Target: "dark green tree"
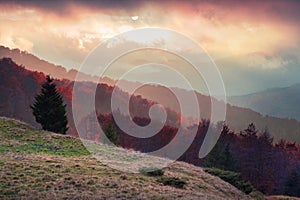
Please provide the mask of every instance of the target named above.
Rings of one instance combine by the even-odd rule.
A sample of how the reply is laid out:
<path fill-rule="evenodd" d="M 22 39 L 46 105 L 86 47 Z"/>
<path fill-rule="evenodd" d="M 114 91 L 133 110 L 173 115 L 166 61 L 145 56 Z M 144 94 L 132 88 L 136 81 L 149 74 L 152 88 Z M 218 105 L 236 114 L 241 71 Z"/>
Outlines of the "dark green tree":
<path fill-rule="evenodd" d="M 221 143 L 220 138 L 217 143 L 216 143 L 214 147 L 209 154 L 205 157 L 204 162 L 204 167 L 208 167 L 213 168 L 211 167 L 222 169 L 225 167 L 223 165 L 224 157 L 222 145 L 222 141 Z"/>
<path fill-rule="evenodd" d="M 222 144 L 222 142 L 218 141 L 215 146 L 212 150 L 207 156 L 204 160 L 204 166 L 206 167 L 222 169 L 222 170 L 237 171 L 238 169 L 237 163 L 233 156 L 231 152 L 230 145 L 229 143 L 226 144 Z M 223 146 L 225 145 L 225 149 Z"/>
<path fill-rule="evenodd" d="M 117 132 L 115 127 L 111 122 L 106 128 L 105 126 L 104 133 L 111 143 L 116 144 L 114 145 L 118 145 L 119 141 L 118 143 L 118 139 Z M 104 143 L 108 143 L 106 142 L 104 141 Z"/>
<path fill-rule="evenodd" d="M 51 131 L 57 133 L 66 134 L 68 121 L 66 115 L 66 104 L 64 104 L 63 99 L 61 95 L 57 90 L 53 78 L 47 76 L 45 81 L 42 85 L 41 91 L 35 98 L 34 104 L 30 106 L 37 122 L 41 124 L 41 125 L 44 130 Z"/>
<path fill-rule="evenodd" d="M 227 143 L 224 150 L 223 155 L 223 157 L 224 159 L 222 163 L 223 167 L 224 170 L 235 171 L 237 171 L 238 168 L 237 163 L 233 156 L 231 152 L 230 145 L 231 144 Z"/>
<path fill-rule="evenodd" d="M 273 147 L 273 138 L 269 132 L 266 128 L 258 137 L 258 142 L 255 148 L 257 152 L 255 158 L 257 159 L 255 160 L 256 166 L 256 171 L 258 174 L 256 181 L 257 181 L 256 188 L 260 191 L 264 193 L 272 193 L 272 188 L 276 187 L 275 186 L 275 182 L 276 170 L 274 170 L 275 163 L 274 161 L 276 160 L 275 153 Z"/>
<path fill-rule="evenodd" d="M 242 131 L 240 135 L 245 138 L 247 138 L 247 140 L 252 141 L 253 139 L 255 140 L 257 138 L 258 130 L 257 130 L 255 125 L 253 124 L 255 123 L 250 123 L 247 128 L 247 130 L 246 128 L 243 132 Z"/>
<path fill-rule="evenodd" d="M 291 174 L 288 177 L 285 184 L 285 194 L 291 196 L 295 196 L 300 197 L 300 176 L 297 172 L 296 170 L 293 170 Z"/>

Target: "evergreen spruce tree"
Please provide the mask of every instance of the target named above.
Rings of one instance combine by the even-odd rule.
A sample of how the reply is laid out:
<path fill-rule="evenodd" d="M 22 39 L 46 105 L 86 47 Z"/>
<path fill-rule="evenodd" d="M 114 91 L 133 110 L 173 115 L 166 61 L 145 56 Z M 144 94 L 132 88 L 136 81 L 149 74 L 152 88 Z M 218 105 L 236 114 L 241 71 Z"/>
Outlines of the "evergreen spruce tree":
<path fill-rule="evenodd" d="M 116 129 L 112 123 L 111 123 L 104 129 L 104 133 L 111 143 L 112 143 L 118 146 L 118 138 Z M 105 140 L 104 143 L 106 143 Z"/>
<path fill-rule="evenodd" d="M 223 163 L 222 163 L 224 160 L 224 156 L 223 152 L 222 143 L 219 139 L 215 146 L 214 147 L 209 154 L 208 154 L 204 160 L 204 167 L 215 168 L 223 169 Z"/>
<path fill-rule="evenodd" d="M 226 144 L 223 154 L 224 154 L 223 158 L 224 156 L 223 164 L 222 162 L 223 168 L 224 170 L 235 171 L 237 171 L 238 167 L 236 161 L 233 156 L 230 149 L 230 144 L 228 143 Z"/>
<path fill-rule="evenodd" d="M 47 76 L 45 81 L 42 85 L 41 93 L 36 96 L 34 104 L 30 106 L 33 111 L 33 115 L 35 116 L 37 122 L 40 123 L 43 129 L 57 133 L 66 134 L 68 121 L 66 115 L 66 106 L 63 101 L 61 94 L 56 90 L 56 85 L 53 81 L 53 78 L 50 78 L 50 76 Z"/>
<path fill-rule="evenodd" d="M 300 197 L 300 176 L 297 172 L 296 170 L 297 169 L 293 170 L 291 174 L 288 177 L 285 184 L 285 189 L 284 193 L 287 195 Z"/>

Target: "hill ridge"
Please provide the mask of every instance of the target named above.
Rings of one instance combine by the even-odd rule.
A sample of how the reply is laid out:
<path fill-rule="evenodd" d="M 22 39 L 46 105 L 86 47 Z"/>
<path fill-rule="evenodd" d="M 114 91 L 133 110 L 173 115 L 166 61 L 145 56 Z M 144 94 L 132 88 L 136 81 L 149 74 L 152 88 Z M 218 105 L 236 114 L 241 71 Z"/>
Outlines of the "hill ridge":
<path fill-rule="evenodd" d="M 72 137 L 63 137 L 33 128 L 24 124 L 8 118 L 0 118 L 1 156 L 0 169 L 1 175 L 0 188 L 0 197 L 11 198 L 39 198 L 43 197 L 43 199 L 64 198 L 73 199 L 77 198 L 92 199 L 122 199 L 126 198 L 137 199 L 159 198 L 166 199 L 201 199 L 205 198 L 212 199 L 251 199 L 251 197 L 244 194 L 229 184 L 218 178 L 204 172 L 201 168 L 180 162 L 173 163 L 170 167 L 165 168 L 165 177 L 177 177 L 187 181 L 186 186 L 182 189 L 175 188 L 168 186 L 164 186 L 156 181 L 157 178 L 138 174 L 123 173 L 105 166 L 84 152 L 80 152 L 70 151 L 71 147 L 81 149 L 79 139 Z M 44 145 L 55 143 L 60 149 L 56 150 L 36 148 L 38 145 Z M 31 152 L 30 144 L 36 144 L 35 148 L 35 152 Z M 59 155 L 59 150 L 65 153 Z"/>
<path fill-rule="evenodd" d="M 300 83 L 298 84 L 294 84 L 290 86 L 286 87 L 272 88 L 258 92 L 245 95 L 237 96 L 232 96 L 227 99 L 231 104 L 242 107 L 251 109 L 262 114 L 276 117 L 287 118 L 293 119 L 300 120 L 300 111 L 297 106 L 300 99 L 299 93 L 300 91 Z"/>

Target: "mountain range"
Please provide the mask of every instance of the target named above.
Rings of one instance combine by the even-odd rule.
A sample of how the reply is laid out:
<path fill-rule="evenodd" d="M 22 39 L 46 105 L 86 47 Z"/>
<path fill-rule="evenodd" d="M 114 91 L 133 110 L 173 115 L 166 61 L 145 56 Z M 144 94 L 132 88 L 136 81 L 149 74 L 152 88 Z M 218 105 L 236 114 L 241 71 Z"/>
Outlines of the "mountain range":
<path fill-rule="evenodd" d="M 239 96 L 232 96 L 228 98 L 228 102 L 234 105 L 242 107 L 249 108 L 258 112 L 264 115 L 266 115 L 284 118 L 289 118 L 293 119 L 300 120 L 300 110 L 299 106 L 300 98 L 300 84 L 296 84 L 289 87 L 279 88 L 274 88 L 251 94 Z"/>
<path fill-rule="evenodd" d="M 2 46 L 0 52 L 0 58 L 7 57 L 9 54 L 12 59 L 2 59 L 0 62 L 0 85 L 1 89 L 0 102 L 0 115 L 4 116 L 13 117 L 25 121 L 30 124 L 37 125 L 30 111 L 29 106 L 33 103 L 34 97 L 39 91 L 41 82 L 44 80 L 45 74 L 50 74 L 54 77 L 60 79 L 64 78 L 64 80 L 57 80 L 57 84 L 59 89 L 62 93 L 68 106 L 69 118 L 72 118 L 71 104 L 73 81 L 76 74 L 76 69 L 68 72 L 63 67 L 54 65 L 46 61 L 44 61 L 31 54 L 17 50 L 11 50 Z M 277 117 L 265 116 L 250 109 L 233 106 L 228 104 L 227 109 L 226 122 L 232 130 L 239 131 L 245 129 L 249 123 L 253 123 L 261 130 L 268 129 L 275 140 L 285 139 L 289 141 L 294 141 L 300 144 L 300 122 L 294 119 L 284 119 Z M 180 107 L 174 95 L 166 87 L 155 85 L 146 85 L 136 91 L 133 105 L 140 106 L 147 101 L 146 107 L 137 109 L 133 109 L 136 116 L 147 117 L 147 108 L 154 103 L 159 103 L 168 108 L 173 115 L 178 117 L 180 111 Z M 106 78 L 103 84 L 99 85 L 97 91 L 103 91 L 96 94 L 100 96 L 96 106 L 104 111 L 109 112 L 111 92 L 112 92 L 112 85 L 116 81 Z M 198 99 L 201 118 L 210 119 L 210 105 L 211 101 L 210 97 L 195 92 Z M 183 95 L 193 92 L 177 88 L 173 88 Z M 70 134 L 76 134 L 74 129 L 73 120 L 70 119 Z M 86 82 L 83 86 L 83 92 L 89 92 L 88 84 Z M 126 84 L 136 84 L 133 82 L 127 81 Z M 91 78 L 88 74 L 86 78 Z M 123 95 L 128 95 L 125 91 Z M 185 116 L 188 117 L 196 117 L 194 116 Z M 191 106 L 189 109 L 193 109 Z"/>
<path fill-rule="evenodd" d="M 73 81 L 76 77 L 77 73 L 81 73 L 76 70 L 72 69 L 68 71 L 63 67 L 58 65 L 55 65 L 39 58 L 25 51 L 22 51 L 18 49 L 10 49 L 6 47 L 2 46 L 0 46 L 0 56 L 1 58 L 6 57 L 12 58 L 17 64 L 21 65 L 26 66 L 26 69 L 33 71 L 37 71 L 42 72 L 45 74 L 53 76 L 57 78 L 58 79 L 67 79 Z M 85 74 L 81 74 L 81 78 L 82 77 L 86 80 L 93 81 L 97 81 L 97 77 L 95 77 Z"/>

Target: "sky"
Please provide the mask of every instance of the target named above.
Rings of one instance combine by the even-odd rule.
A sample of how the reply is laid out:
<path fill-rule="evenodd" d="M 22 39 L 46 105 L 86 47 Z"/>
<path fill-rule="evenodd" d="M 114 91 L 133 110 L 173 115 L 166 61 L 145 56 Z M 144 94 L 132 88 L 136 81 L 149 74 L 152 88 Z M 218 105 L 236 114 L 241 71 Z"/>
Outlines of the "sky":
<path fill-rule="evenodd" d="M 233 0 L 224 1 L 218 0 L 195 1 L 197 0 L 185 1 L 176 0 L 168 1 L 148 1 L 144 0 L 88 1 L 81 0 L 67 1 L 40 1 L 34 0 L 12 1 L 0 1 L 0 44 L 7 47 L 16 48 L 30 52 L 39 57 L 55 64 L 61 65 L 69 69 L 73 68 L 78 69 L 81 64 L 90 51 L 97 47 L 100 43 L 121 33 L 139 28 L 154 27 L 169 29 L 185 35 L 200 44 L 216 63 L 222 75 L 228 95 L 240 95 L 260 91 L 268 88 L 288 86 L 300 82 L 300 2 L 289 0 L 284 1 L 278 0 L 252 1 L 248 0 L 241 2 Z"/>

